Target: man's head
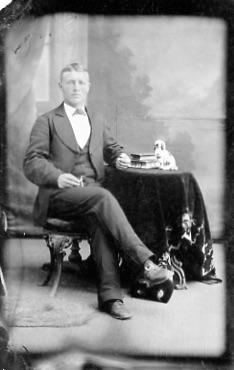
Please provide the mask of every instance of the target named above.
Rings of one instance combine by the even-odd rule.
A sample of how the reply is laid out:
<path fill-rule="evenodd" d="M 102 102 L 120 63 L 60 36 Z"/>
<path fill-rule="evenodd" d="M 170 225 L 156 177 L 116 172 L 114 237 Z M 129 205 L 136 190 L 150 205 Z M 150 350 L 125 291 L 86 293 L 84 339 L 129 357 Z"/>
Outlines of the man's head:
<path fill-rule="evenodd" d="M 72 63 L 62 68 L 60 75 L 60 80 L 59 85 L 61 89 L 64 98 L 64 102 L 76 108 L 83 108 L 86 103 L 87 95 L 88 94 L 90 85 L 88 72 L 83 67 L 83 66 L 78 63 Z"/>

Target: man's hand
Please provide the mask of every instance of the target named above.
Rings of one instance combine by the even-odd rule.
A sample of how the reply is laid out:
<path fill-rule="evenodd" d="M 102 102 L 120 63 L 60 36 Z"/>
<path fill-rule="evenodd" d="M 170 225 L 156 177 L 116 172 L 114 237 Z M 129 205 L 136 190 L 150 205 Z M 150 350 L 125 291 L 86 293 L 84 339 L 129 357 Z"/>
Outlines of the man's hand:
<path fill-rule="evenodd" d="M 59 176 L 57 181 L 58 185 L 59 188 L 63 188 L 78 187 L 83 187 L 83 177 L 78 178 L 73 175 L 69 173 L 64 173 Z"/>
<path fill-rule="evenodd" d="M 125 168 L 129 167 L 131 160 L 129 156 L 125 153 L 121 153 L 117 159 L 116 162 L 116 168 L 122 169 L 120 168 Z"/>

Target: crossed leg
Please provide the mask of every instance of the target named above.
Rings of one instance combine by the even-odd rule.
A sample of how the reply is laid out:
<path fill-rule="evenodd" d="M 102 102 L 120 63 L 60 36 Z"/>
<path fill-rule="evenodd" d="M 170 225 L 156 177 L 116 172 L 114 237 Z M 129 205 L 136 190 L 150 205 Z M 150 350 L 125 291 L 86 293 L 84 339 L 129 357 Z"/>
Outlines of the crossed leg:
<path fill-rule="evenodd" d="M 115 197 L 107 190 L 99 186 L 78 187 L 68 188 L 56 191 L 51 197 L 50 201 L 49 214 L 51 216 L 75 221 L 77 217 L 83 216 L 88 223 L 90 228 L 92 240 L 91 247 L 91 252 L 97 268 L 98 276 L 98 298 L 100 306 L 104 302 L 111 299 L 122 299 L 119 274 L 118 257 L 119 252 L 124 255 L 134 263 L 138 269 L 150 258 L 153 254 L 143 243 L 136 234 L 129 223 L 123 211 Z"/>

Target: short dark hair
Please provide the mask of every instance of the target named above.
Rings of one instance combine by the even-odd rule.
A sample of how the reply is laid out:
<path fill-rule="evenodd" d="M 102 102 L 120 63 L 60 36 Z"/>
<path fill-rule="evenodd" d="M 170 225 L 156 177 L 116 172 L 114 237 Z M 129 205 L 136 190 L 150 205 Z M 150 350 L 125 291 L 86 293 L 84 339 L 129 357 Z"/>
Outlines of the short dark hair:
<path fill-rule="evenodd" d="M 71 63 L 67 65 L 61 70 L 60 75 L 60 81 L 62 81 L 63 74 L 66 72 L 73 72 L 71 71 L 83 72 L 87 73 L 89 77 L 89 75 L 88 70 L 83 67 L 84 66 L 79 63 Z"/>

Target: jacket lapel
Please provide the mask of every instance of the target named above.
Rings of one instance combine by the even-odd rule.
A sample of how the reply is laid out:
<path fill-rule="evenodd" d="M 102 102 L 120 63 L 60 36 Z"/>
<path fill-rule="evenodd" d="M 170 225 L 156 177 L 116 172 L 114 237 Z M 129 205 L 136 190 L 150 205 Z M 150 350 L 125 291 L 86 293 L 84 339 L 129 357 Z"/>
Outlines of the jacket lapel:
<path fill-rule="evenodd" d="M 86 108 L 86 112 L 88 116 L 91 127 L 91 132 L 90 141 L 89 148 L 90 146 L 90 151 L 98 145 L 99 142 L 100 144 L 100 133 L 102 133 L 102 131 L 98 117 L 89 110 L 88 112 Z"/>
<path fill-rule="evenodd" d="M 59 107 L 55 109 L 54 122 L 54 126 L 56 133 L 59 137 L 62 142 L 74 152 L 79 152 L 79 147 L 76 140 L 72 127 L 66 114 L 64 109 L 63 102 Z M 85 110 L 88 116 L 91 128 L 90 143 L 90 151 L 97 146 L 100 141 L 100 133 L 102 132 L 100 123 L 98 117 L 90 111 Z"/>
<path fill-rule="evenodd" d="M 53 123 L 54 121 L 54 126 L 56 133 L 64 144 L 64 145 L 68 147 L 73 151 L 77 152 L 79 151 L 75 136 L 72 127 L 66 114 L 64 109 L 63 102 L 59 107 L 55 109 L 55 113 Z"/>

